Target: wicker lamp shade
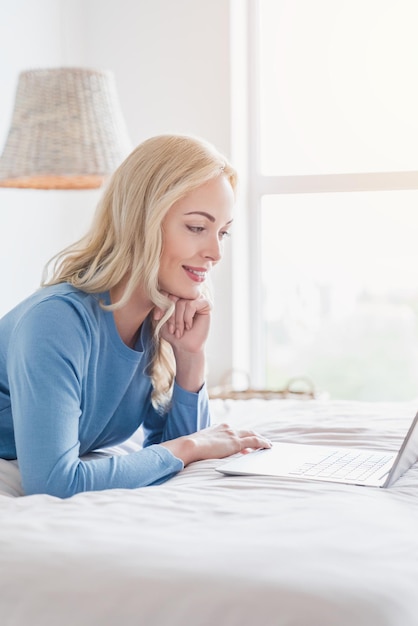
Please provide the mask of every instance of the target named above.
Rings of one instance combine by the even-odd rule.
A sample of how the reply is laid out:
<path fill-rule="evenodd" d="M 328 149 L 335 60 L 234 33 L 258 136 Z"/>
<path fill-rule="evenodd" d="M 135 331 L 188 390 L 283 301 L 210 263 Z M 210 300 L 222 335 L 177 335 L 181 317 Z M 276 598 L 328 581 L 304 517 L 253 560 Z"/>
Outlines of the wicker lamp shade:
<path fill-rule="evenodd" d="M 0 162 L 0 187 L 9 187 L 47 189 L 86 189 L 100 187 L 107 176 L 115 170 L 131 149 L 125 124 L 118 100 L 114 78 L 111 72 L 74 68 L 55 68 L 23 71 L 19 77 L 11 126 Z"/>

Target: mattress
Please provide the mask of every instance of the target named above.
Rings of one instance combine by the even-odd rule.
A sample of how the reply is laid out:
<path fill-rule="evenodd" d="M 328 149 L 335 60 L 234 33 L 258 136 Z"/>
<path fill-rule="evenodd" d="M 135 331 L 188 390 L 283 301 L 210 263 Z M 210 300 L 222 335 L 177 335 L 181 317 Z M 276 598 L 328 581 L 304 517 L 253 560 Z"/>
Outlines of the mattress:
<path fill-rule="evenodd" d="M 195 463 L 162 485 L 133 490 L 111 490 L 78 494 L 66 500 L 44 495 L 22 497 L 17 462 L 0 460 L 0 622 L 2 626 L 92 626 L 99 625 L 196 626 L 243 626 L 257 624 L 268 626 L 412 626 L 418 625 L 418 466 L 413 466 L 391 489 L 386 489 L 260 476 L 225 476 L 214 470 L 223 461 L 209 460 Z M 340 402 L 328 400 L 211 400 L 212 420 L 259 431 L 274 441 L 344 445 L 396 451 L 418 407 L 418 402 L 388 403 Z M 139 436 L 105 453 L 124 454 L 141 446 Z"/>

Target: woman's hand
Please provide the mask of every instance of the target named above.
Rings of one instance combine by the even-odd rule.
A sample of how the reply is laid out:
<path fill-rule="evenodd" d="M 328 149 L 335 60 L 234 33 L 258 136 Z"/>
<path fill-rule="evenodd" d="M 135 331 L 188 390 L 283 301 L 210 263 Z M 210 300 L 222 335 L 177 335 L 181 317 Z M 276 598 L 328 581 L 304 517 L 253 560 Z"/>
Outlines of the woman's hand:
<path fill-rule="evenodd" d="M 208 299 L 203 296 L 193 300 L 181 299 L 170 294 L 166 294 L 175 305 L 173 313 L 163 326 L 160 333 L 163 338 L 172 345 L 173 349 L 192 353 L 196 353 L 203 350 L 208 335 L 210 323 L 210 317 L 212 306 Z M 160 320 L 165 312 L 161 309 L 155 306 L 153 314 L 154 320 Z"/>
<path fill-rule="evenodd" d="M 209 332 L 212 305 L 204 296 L 200 296 L 196 299 L 192 300 L 181 299 L 175 296 L 166 294 L 175 306 L 172 314 L 160 329 L 160 336 L 171 344 L 176 361 L 176 381 L 183 388 L 189 391 L 196 392 L 201 388 L 204 382 L 205 366 L 204 348 Z M 153 313 L 154 320 L 160 320 L 165 312 L 156 306 Z"/>
<path fill-rule="evenodd" d="M 270 448 L 272 444 L 269 440 L 251 430 L 239 430 L 231 428 L 228 424 L 222 424 L 204 429 L 195 433 L 162 443 L 161 445 L 169 449 L 176 457 L 181 459 L 185 466 L 192 462 L 207 459 L 218 459 L 226 457 L 239 452 L 247 452 L 252 449 L 266 448 Z"/>

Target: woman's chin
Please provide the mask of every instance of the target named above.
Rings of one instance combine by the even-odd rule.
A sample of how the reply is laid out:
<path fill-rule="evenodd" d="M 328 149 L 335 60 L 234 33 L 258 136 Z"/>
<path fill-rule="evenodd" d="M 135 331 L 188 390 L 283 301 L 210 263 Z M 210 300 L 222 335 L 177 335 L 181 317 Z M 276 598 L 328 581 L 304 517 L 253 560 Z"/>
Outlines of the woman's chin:
<path fill-rule="evenodd" d="M 170 291 L 170 295 L 174 296 L 180 299 L 189 300 L 194 300 L 200 296 L 202 291 L 202 285 L 198 285 L 198 286 L 190 288 L 184 288 L 182 289 L 177 287 L 177 288 Z"/>

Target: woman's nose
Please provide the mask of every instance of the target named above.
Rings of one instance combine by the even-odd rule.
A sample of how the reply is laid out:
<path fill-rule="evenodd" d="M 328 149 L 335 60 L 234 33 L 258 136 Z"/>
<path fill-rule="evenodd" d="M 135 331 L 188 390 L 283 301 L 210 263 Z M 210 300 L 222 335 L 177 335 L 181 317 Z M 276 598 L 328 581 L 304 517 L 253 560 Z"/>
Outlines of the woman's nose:
<path fill-rule="evenodd" d="M 212 262 L 216 263 L 221 260 L 222 256 L 222 243 L 217 236 L 212 238 L 208 247 L 205 253 L 206 258 L 211 258 Z"/>

